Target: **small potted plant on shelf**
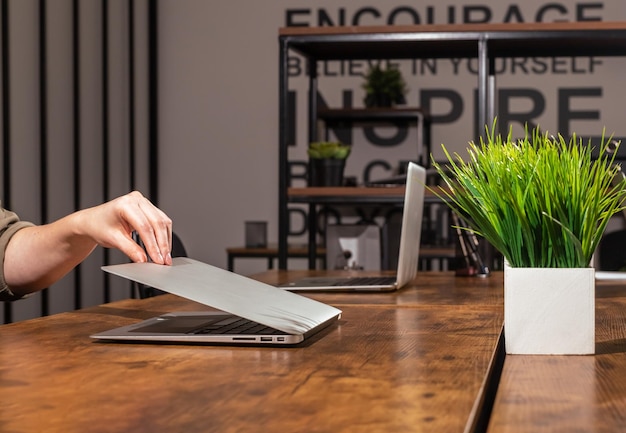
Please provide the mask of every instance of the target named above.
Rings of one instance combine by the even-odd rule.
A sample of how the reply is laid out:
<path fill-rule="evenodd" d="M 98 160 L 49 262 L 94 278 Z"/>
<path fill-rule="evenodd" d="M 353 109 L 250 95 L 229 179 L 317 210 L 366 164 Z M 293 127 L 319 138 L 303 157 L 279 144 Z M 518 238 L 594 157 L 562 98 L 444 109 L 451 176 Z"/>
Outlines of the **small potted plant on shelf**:
<path fill-rule="evenodd" d="M 513 140 L 511 130 L 506 137 L 495 133 L 495 123 L 478 145 L 470 142 L 467 161 L 457 154 L 453 156 L 443 147 L 446 158 L 445 166 L 435 162 L 434 166 L 445 182 L 449 190 L 434 190 L 469 226 L 465 228 L 483 237 L 505 258 L 505 350 L 511 354 L 593 354 L 595 350 L 595 279 L 591 259 L 610 218 L 623 209 L 626 196 L 626 182 L 619 166 L 614 163 L 616 152 L 607 153 L 607 145 L 612 141 L 603 135 L 594 159 L 592 142 L 585 144 L 574 135 L 571 139 L 540 132 L 539 128 L 526 132 L 523 139 Z"/>
<path fill-rule="evenodd" d="M 336 141 L 332 142 L 321 141 L 323 142 L 314 142 L 310 143 L 307 151 L 309 158 L 309 186 L 341 186 L 343 183 L 343 177 L 346 160 L 350 154 L 351 150 L 351 146 Z"/>
<path fill-rule="evenodd" d="M 400 70 L 396 67 L 390 66 L 385 69 L 378 64 L 369 69 L 365 77 L 365 82 L 362 86 L 366 93 L 364 103 L 366 107 L 390 107 L 396 104 L 406 104 L 405 96 L 408 90 L 406 83 L 403 78 Z"/>

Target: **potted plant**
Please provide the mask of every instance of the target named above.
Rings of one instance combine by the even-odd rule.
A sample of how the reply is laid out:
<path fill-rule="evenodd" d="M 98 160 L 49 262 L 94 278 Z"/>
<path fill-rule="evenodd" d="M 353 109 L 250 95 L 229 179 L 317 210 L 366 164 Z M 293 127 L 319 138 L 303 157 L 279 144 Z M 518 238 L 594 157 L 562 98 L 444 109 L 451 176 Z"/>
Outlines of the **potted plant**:
<path fill-rule="evenodd" d="M 362 86 L 366 93 L 364 103 L 366 107 L 390 107 L 395 104 L 406 104 L 405 96 L 408 90 L 400 70 L 396 67 L 389 66 L 386 70 L 378 64 L 369 69 L 365 77 L 365 82 Z"/>
<path fill-rule="evenodd" d="M 495 123 L 478 145 L 470 142 L 467 161 L 457 154 L 453 156 L 443 147 L 447 161 L 445 167 L 435 162 L 434 166 L 447 185 L 448 191 L 435 191 L 467 222 L 469 230 L 486 239 L 505 258 L 505 341 L 507 353 L 544 354 L 590 354 L 595 352 L 595 279 L 591 260 L 610 218 L 623 209 L 626 196 L 626 182 L 618 165 L 614 164 L 615 152 L 610 153 L 606 150 L 609 140 L 603 134 L 596 158 L 592 157 L 593 146 L 590 142 L 585 144 L 574 135 L 570 140 L 540 132 L 539 127 L 525 133 L 524 139 L 513 140 L 511 130 L 506 137 L 495 134 Z"/>
<path fill-rule="evenodd" d="M 309 158 L 309 186 L 341 186 L 343 183 L 343 175 L 346 161 L 351 151 L 351 146 L 338 142 L 314 142 L 310 143 L 307 151 Z"/>

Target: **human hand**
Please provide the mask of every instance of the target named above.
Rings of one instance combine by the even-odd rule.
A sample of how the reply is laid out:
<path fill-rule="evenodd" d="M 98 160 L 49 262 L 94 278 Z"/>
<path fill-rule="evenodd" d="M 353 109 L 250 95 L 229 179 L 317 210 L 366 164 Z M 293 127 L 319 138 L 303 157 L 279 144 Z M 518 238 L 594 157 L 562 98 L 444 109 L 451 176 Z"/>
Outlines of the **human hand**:
<path fill-rule="evenodd" d="M 98 244 L 107 248 L 117 248 L 129 257 L 133 262 L 146 262 L 147 258 L 145 250 L 135 242 L 132 236 L 134 230 L 139 235 L 152 261 L 158 264 L 171 265 L 172 221 L 166 214 L 155 206 L 137 190 L 100 205 L 81 211 L 85 234 Z"/>

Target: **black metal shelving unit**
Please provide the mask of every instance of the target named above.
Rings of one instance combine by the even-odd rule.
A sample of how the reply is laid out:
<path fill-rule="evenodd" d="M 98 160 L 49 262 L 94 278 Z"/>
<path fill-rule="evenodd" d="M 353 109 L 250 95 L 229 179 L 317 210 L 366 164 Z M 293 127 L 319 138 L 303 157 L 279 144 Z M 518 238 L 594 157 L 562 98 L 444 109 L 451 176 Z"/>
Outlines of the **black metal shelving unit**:
<path fill-rule="evenodd" d="M 429 166 L 430 144 L 430 124 L 429 115 L 422 108 L 400 107 L 376 107 L 374 108 L 364 108 L 318 109 L 316 118 L 324 122 L 325 126 L 326 135 L 325 139 L 328 139 L 328 133 L 331 128 L 338 126 L 352 126 L 356 124 L 367 124 L 385 122 L 405 122 L 409 124 L 414 124 L 417 130 L 416 147 L 417 162 L 424 166 Z"/>
<path fill-rule="evenodd" d="M 279 214 L 278 265 L 281 270 L 287 268 L 288 202 L 307 201 L 306 192 L 298 197 L 288 194 L 288 70 L 288 57 L 291 52 L 297 53 L 306 58 L 308 65 L 308 141 L 316 141 L 318 112 L 317 99 L 317 65 L 319 61 L 336 60 L 346 60 L 458 58 L 476 58 L 478 62 L 478 106 L 476 131 L 482 131 L 485 125 L 491 124 L 496 115 L 495 96 L 496 77 L 494 65 L 497 58 L 529 57 L 626 56 L 626 22 L 563 22 L 555 23 L 432 25 L 357 27 L 321 27 L 317 28 L 301 27 L 279 29 Z M 335 201 L 339 199 L 349 205 L 353 199 L 349 196 L 332 196 Z M 313 206 L 324 202 L 317 195 L 308 199 Z M 375 201 L 376 196 L 366 200 Z M 365 200 L 361 195 L 357 200 Z"/>

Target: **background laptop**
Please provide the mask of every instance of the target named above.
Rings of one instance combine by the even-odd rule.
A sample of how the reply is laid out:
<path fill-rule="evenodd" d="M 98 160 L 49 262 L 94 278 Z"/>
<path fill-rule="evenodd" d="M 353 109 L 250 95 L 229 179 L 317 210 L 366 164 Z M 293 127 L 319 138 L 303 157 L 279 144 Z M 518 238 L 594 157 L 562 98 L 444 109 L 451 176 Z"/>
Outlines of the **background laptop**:
<path fill-rule="evenodd" d="M 340 318 L 341 311 L 333 307 L 186 257 L 174 258 L 171 267 L 150 263 L 129 263 L 102 267 L 104 271 L 216 308 L 221 312 L 174 312 L 126 326 L 91 335 L 94 339 L 202 343 L 249 344 L 297 344 Z"/>
<path fill-rule="evenodd" d="M 302 290 L 311 291 L 317 290 L 330 291 L 338 290 L 342 291 L 349 290 L 364 291 L 368 290 L 381 291 L 389 291 L 396 290 L 402 287 L 415 277 L 417 271 L 424 203 L 424 195 L 426 179 L 426 169 L 410 161 L 408 167 L 400 239 L 397 276 L 361 277 L 307 277 L 279 286 L 290 291 Z"/>
<path fill-rule="evenodd" d="M 617 280 L 626 281 L 626 272 L 622 271 L 602 271 L 596 270 L 595 273 L 595 279 L 598 280 Z"/>

